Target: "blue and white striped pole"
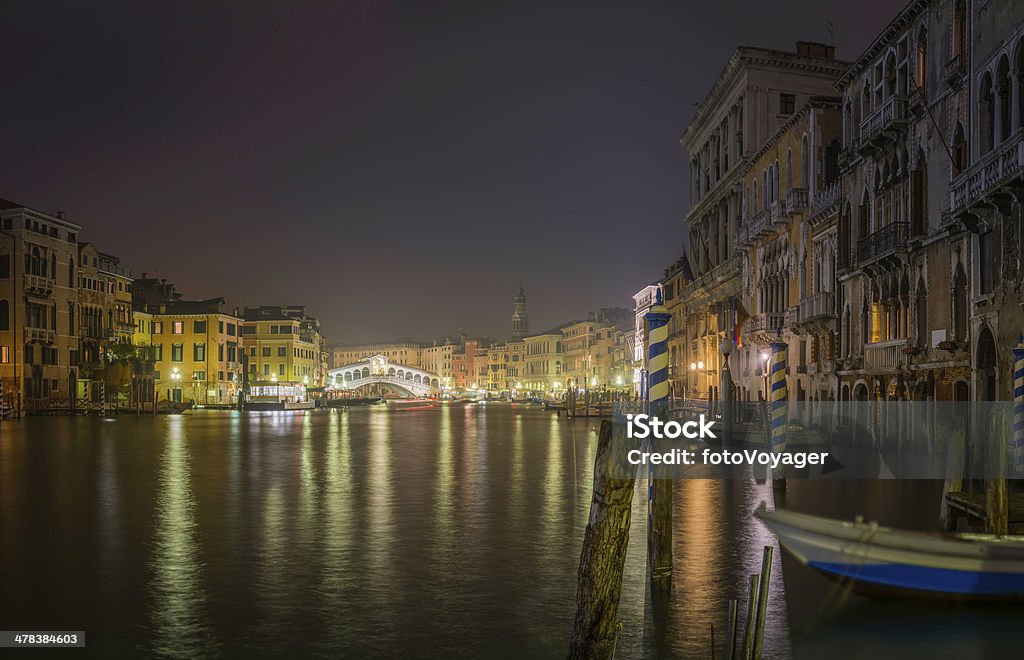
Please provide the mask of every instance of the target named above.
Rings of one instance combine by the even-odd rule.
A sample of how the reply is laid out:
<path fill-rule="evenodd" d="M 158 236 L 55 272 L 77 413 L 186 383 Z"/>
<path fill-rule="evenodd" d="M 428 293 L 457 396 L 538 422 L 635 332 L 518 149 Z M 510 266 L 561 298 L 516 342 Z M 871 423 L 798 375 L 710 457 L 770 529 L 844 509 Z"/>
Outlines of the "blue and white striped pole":
<path fill-rule="evenodd" d="M 1014 464 L 1015 472 L 1019 474 L 1024 470 L 1024 336 L 1021 336 L 1017 346 L 1013 348 L 1014 366 L 1014 389 L 1013 422 Z"/>
<path fill-rule="evenodd" d="M 669 390 L 668 375 L 668 325 L 670 316 L 663 304 L 661 290 L 657 289 L 655 303 L 645 315 L 645 319 L 648 325 L 648 414 L 652 417 L 664 417 L 667 412 Z M 649 480 L 649 500 L 654 496 Z M 649 466 L 649 477 L 654 468 Z"/>
<path fill-rule="evenodd" d="M 780 340 L 771 344 L 772 357 L 771 362 L 771 426 L 772 452 L 783 452 L 786 447 L 786 427 L 788 423 L 788 392 L 786 382 L 786 374 L 788 351 L 788 345 Z"/>

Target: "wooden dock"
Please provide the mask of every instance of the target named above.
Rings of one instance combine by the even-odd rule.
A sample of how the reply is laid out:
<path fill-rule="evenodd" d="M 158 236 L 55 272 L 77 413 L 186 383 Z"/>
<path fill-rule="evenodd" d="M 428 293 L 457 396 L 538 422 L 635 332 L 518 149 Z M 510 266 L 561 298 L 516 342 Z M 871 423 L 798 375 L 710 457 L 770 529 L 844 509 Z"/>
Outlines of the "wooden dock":
<path fill-rule="evenodd" d="M 959 491 L 946 493 L 946 500 L 950 508 L 974 521 L 978 521 L 987 527 L 988 523 L 986 509 L 986 493 L 970 493 Z M 1024 492 L 1014 492 L 1008 494 L 1008 523 L 1012 532 L 1014 528 L 1024 528 Z"/>

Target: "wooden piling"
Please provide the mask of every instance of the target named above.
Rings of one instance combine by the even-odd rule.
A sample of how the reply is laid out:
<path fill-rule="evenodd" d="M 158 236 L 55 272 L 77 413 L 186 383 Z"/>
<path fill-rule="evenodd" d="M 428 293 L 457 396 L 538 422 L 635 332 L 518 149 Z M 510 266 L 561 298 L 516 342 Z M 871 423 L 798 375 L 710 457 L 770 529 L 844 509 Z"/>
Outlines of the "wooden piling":
<path fill-rule="evenodd" d="M 602 659 L 612 657 L 616 640 L 616 627 L 623 572 L 628 543 L 632 501 L 637 467 L 629 465 L 625 455 L 638 443 L 626 437 L 624 425 L 614 426 L 609 419 L 601 423 L 594 474 L 593 492 L 589 519 L 585 532 L 578 574 L 577 607 L 568 659 Z"/>
<path fill-rule="evenodd" d="M 727 637 L 725 660 L 734 660 L 736 648 L 738 609 L 738 603 L 737 599 L 729 599 L 728 604 L 727 629 L 726 631 Z"/>
<path fill-rule="evenodd" d="M 764 546 L 761 574 L 759 579 L 758 602 L 752 654 L 753 660 L 760 660 L 762 654 L 764 630 L 767 608 L 773 550 L 772 546 Z"/>
<path fill-rule="evenodd" d="M 957 523 L 957 516 L 955 512 L 950 506 L 947 497 L 949 493 L 962 492 L 965 458 L 966 423 L 962 417 L 956 417 L 952 419 L 946 454 L 946 472 L 940 511 L 940 523 L 943 530 L 948 531 L 955 531 Z"/>
<path fill-rule="evenodd" d="M 743 659 L 748 660 L 752 657 L 753 647 L 753 636 L 756 613 L 756 605 L 758 593 L 759 582 L 759 578 L 758 574 L 751 574 L 750 581 L 744 630 Z"/>
<path fill-rule="evenodd" d="M 997 407 L 992 412 L 989 428 L 990 445 L 987 469 L 990 475 L 996 477 L 985 480 L 986 504 L 986 533 L 1003 536 L 1008 535 L 1008 498 L 1006 474 L 1007 428 L 1006 416 L 1003 410 Z"/>

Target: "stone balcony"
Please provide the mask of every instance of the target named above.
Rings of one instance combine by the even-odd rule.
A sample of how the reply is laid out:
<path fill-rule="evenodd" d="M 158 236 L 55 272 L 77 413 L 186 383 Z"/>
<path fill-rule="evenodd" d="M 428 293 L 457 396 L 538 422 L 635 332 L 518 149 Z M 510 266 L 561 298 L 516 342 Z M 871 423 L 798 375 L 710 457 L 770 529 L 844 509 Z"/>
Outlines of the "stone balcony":
<path fill-rule="evenodd" d="M 823 291 L 811 295 L 800 302 L 799 309 L 799 321 L 801 324 L 831 319 L 836 317 L 835 308 L 835 297 L 833 292 Z"/>
<path fill-rule="evenodd" d="M 807 188 L 794 188 L 789 190 L 784 199 L 785 213 L 788 217 L 799 213 L 805 212 L 809 206 L 809 194 Z"/>
<path fill-rule="evenodd" d="M 767 345 L 774 341 L 785 324 L 785 313 L 760 313 L 752 316 L 744 322 L 742 329 L 743 336 L 747 339 L 761 345 Z"/>
<path fill-rule="evenodd" d="M 965 76 L 966 71 L 962 59 L 960 55 L 955 55 L 944 65 L 943 74 L 944 79 L 953 89 L 957 89 Z"/>
<path fill-rule="evenodd" d="M 906 250 L 910 236 L 910 225 L 906 222 L 895 222 L 885 226 L 864 238 L 857 240 L 857 260 L 859 267 L 867 264 L 893 255 Z"/>
<path fill-rule="evenodd" d="M 864 368 L 878 370 L 895 370 L 901 367 L 905 361 L 904 349 L 909 345 L 906 337 L 894 340 L 870 343 L 864 346 Z"/>
<path fill-rule="evenodd" d="M 55 283 L 53 279 L 47 276 L 24 274 L 24 289 L 26 294 L 40 296 L 48 296 L 52 293 Z"/>
<path fill-rule="evenodd" d="M 758 213 L 754 214 L 747 222 L 740 225 L 740 230 L 738 233 L 738 245 L 745 247 L 750 246 L 765 233 L 768 227 L 767 220 L 768 214 L 767 210 L 763 210 Z"/>
<path fill-rule="evenodd" d="M 907 100 L 904 96 L 893 95 L 860 123 L 858 147 L 879 146 L 892 139 L 893 135 L 905 129 L 908 121 Z"/>
<path fill-rule="evenodd" d="M 990 203 L 994 197 L 1005 192 L 1011 183 L 1020 184 L 1024 175 L 1024 127 L 1012 134 L 998 146 L 972 165 L 952 181 L 949 188 L 949 212 L 955 216 L 968 212 L 979 205 Z"/>
<path fill-rule="evenodd" d="M 783 203 L 777 200 L 769 204 L 767 221 L 769 225 L 788 225 L 789 218 L 783 212 Z"/>
<path fill-rule="evenodd" d="M 25 327 L 25 339 L 26 343 L 43 344 L 53 344 L 56 338 L 55 331 L 50 329 L 30 327 Z"/>
<path fill-rule="evenodd" d="M 812 215 L 817 215 L 838 204 L 842 196 L 842 188 L 838 180 L 821 189 L 817 190 L 811 202 L 811 211 Z"/>

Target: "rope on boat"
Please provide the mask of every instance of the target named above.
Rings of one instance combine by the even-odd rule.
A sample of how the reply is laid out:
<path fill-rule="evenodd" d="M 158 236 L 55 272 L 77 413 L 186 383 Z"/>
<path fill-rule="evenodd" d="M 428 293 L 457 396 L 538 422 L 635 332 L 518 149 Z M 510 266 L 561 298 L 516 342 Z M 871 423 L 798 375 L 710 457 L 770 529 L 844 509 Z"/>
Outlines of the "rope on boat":
<path fill-rule="evenodd" d="M 818 610 L 818 616 L 807 623 L 802 630 L 796 632 L 793 638 L 806 638 L 822 624 L 833 617 L 847 601 L 854 585 L 859 577 L 864 567 L 867 556 L 867 546 L 880 527 L 876 522 L 872 522 L 859 537 L 849 554 L 857 558 L 857 550 L 863 548 L 856 572 L 848 571 L 833 584 L 832 588 L 822 601 L 821 606 Z"/>

